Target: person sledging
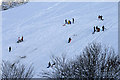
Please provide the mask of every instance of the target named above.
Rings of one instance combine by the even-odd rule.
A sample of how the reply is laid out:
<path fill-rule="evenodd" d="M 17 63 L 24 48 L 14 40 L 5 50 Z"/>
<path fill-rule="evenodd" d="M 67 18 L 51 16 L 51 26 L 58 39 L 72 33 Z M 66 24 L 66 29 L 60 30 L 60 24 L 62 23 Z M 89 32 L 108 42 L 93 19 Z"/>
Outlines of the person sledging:
<path fill-rule="evenodd" d="M 23 41 L 23 36 L 22 36 L 21 40 L 19 36 L 18 39 L 17 43 L 19 43 Z"/>
<path fill-rule="evenodd" d="M 20 37 L 18 37 L 18 39 L 17 43 L 21 42 Z"/>
<path fill-rule="evenodd" d="M 67 19 L 65 19 L 65 24 L 64 22 L 63 26 L 67 26 L 65 25 L 68 24 Z"/>
<path fill-rule="evenodd" d="M 20 37 L 18 37 L 18 41 L 20 41 Z"/>

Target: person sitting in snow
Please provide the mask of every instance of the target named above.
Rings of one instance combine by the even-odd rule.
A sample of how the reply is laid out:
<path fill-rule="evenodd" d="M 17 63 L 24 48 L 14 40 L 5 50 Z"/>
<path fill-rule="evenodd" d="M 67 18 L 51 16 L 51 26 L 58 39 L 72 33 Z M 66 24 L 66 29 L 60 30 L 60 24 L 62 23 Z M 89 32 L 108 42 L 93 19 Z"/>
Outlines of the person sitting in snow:
<path fill-rule="evenodd" d="M 20 41 L 20 37 L 18 37 L 18 41 Z"/>
<path fill-rule="evenodd" d="M 17 43 L 21 42 L 20 37 L 18 37 L 18 39 Z"/>
<path fill-rule="evenodd" d="M 97 25 L 96 27 L 96 32 L 100 32 L 100 27 L 99 29 Z"/>
<path fill-rule="evenodd" d="M 23 36 L 22 36 L 21 40 L 19 36 L 18 39 L 17 43 L 19 43 L 23 41 Z"/>

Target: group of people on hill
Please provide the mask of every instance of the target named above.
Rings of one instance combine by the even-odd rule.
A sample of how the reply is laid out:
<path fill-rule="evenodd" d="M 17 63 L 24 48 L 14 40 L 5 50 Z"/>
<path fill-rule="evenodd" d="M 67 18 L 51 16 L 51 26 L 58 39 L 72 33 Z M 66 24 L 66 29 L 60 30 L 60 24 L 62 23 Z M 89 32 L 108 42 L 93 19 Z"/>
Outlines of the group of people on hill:
<path fill-rule="evenodd" d="M 48 68 L 52 67 L 56 64 L 55 63 L 51 64 L 49 61 L 47 69 Z"/>
<path fill-rule="evenodd" d="M 100 32 L 100 28 L 98 26 L 94 26 L 94 32 L 92 33 L 99 32 Z M 106 30 L 105 29 L 104 24 L 102 27 L 102 31 Z"/>
<path fill-rule="evenodd" d="M 22 35 L 21 40 L 19 36 L 18 39 L 17 43 L 23 42 L 23 37 Z M 11 53 L 12 48 L 10 45 L 8 48 L 9 53 L 10 51 Z"/>
<path fill-rule="evenodd" d="M 70 20 L 65 19 L 65 24 L 64 25 L 68 24 L 72 24 L 73 23 L 74 25 L 74 18 L 72 18 L 72 21 Z M 98 26 L 94 26 L 94 34 L 96 32 L 100 32 L 100 28 Z M 55 63 L 51 64 L 49 61 L 47 69 L 48 68 L 52 67 L 56 64 Z M 23 37 L 22 35 L 21 40 L 19 36 L 18 39 L 17 43 L 23 42 Z M 103 21 L 104 20 L 102 15 L 100 16 L 99 14 L 98 19 L 99 19 Z M 71 37 L 69 37 L 68 42 L 69 43 L 71 43 L 71 39 L 72 41 Z M 106 30 L 105 29 L 104 24 L 102 27 L 102 31 Z M 12 49 L 10 45 L 9 50 L 10 53 Z"/>
<path fill-rule="evenodd" d="M 91 34 L 94 34 L 96 32 L 100 32 L 100 27 L 96 26 L 92 27 L 94 28 L 94 32 Z M 102 15 L 100 16 L 99 14 L 98 19 L 99 19 L 103 21 L 104 20 Z M 106 28 L 105 28 L 103 24 L 102 29 L 103 32 Z"/>
<path fill-rule="evenodd" d="M 72 24 L 73 23 L 74 25 L 74 18 L 72 18 L 72 21 L 70 20 L 65 19 L 65 22 L 63 26 L 65 26 L 67 24 Z"/>
<path fill-rule="evenodd" d="M 23 42 L 23 37 L 22 35 L 21 40 L 19 36 L 18 39 L 17 43 Z"/>

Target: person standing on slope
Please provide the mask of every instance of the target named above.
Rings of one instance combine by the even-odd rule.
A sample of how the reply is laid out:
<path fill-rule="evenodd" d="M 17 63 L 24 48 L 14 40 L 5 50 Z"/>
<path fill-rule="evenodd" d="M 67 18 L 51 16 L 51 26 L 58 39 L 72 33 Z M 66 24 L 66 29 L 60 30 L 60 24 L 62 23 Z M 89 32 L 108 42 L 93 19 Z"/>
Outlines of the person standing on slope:
<path fill-rule="evenodd" d="M 103 32 L 105 28 L 103 24 L 102 29 Z"/>
<path fill-rule="evenodd" d="M 21 41 L 23 41 L 23 37 L 22 35 Z"/>
<path fill-rule="evenodd" d="M 95 25 L 94 27 L 94 33 L 96 30 Z"/>
<path fill-rule="evenodd" d="M 70 43 L 72 39 L 70 38 L 69 37 L 68 43 Z"/>
<path fill-rule="evenodd" d="M 74 25 L 74 18 L 72 18 L 72 21 Z"/>
<path fill-rule="evenodd" d="M 51 63 L 49 61 L 48 66 L 47 68 L 51 67 Z"/>
<path fill-rule="evenodd" d="M 67 24 L 67 19 L 65 19 L 65 24 Z"/>
<path fill-rule="evenodd" d="M 11 46 L 9 46 L 9 52 L 11 52 Z"/>
<path fill-rule="evenodd" d="M 96 30 L 96 27 L 94 25 L 94 32 L 91 34 L 94 34 Z"/>

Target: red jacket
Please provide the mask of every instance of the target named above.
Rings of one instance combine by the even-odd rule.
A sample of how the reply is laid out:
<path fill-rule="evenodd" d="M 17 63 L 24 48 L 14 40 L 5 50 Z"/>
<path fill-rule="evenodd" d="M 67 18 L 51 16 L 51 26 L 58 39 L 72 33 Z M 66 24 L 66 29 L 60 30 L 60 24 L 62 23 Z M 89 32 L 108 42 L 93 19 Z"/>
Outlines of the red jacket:
<path fill-rule="evenodd" d="M 23 35 L 21 39 L 23 42 Z"/>

